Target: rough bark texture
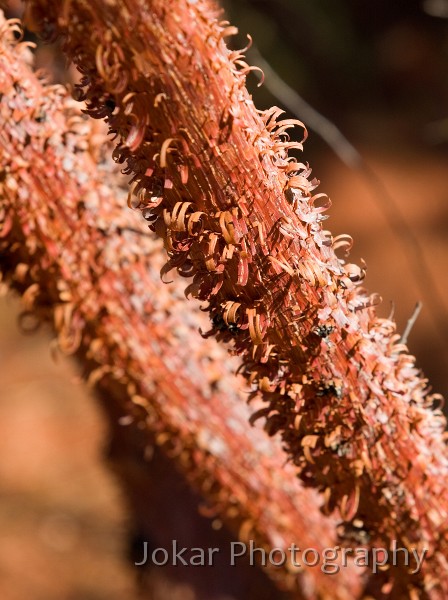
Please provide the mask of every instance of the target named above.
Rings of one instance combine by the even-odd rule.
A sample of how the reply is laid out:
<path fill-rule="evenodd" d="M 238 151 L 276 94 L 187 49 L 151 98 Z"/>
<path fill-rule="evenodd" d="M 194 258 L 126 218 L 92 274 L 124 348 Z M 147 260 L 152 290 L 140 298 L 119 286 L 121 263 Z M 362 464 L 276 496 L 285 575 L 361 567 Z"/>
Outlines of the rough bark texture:
<path fill-rule="evenodd" d="M 351 245 L 345 238 L 334 239 L 321 225 L 323 211 L 330 205 L 326 197 L 312 194 L 317 182 L 309 180 L 309 168 L 287 154 L 301 144 L 289 143 L 286 131 L 295 123 L 277 120 L 281 111 L 257 112 L 244 85 L 248 68 L 240 53 L 228 50 L 223 40 L 235 29 L 217 20 L 215 6 L 210 0 L 175 0 L 73 1 L 28 0 L 28 21 L 49 38 L 63 33 L 65 50 L 84 75 L 78 97 L 86 99 L 90 116 L 106 119 L 117 138 L 115 160 L 127 164 L 126 171 L 134 175 L 132 202 L 142 210 L 150 225 L 164 240 L 169 259 L 166 267 L 194 277 L 186 293 L 207 302 L 217 338 L 233 341 L 235 351 L 243 357 L 242 371 L 266 404 L 258 414 L 266 419 L 266 430 L 279 433 L 303 481 L 324 493 L 326 512 L 337 510 L 351 532 L 357 523 L 374 544 L 389 547 L 394 539 L 405 546 L 430 549 L 422 572 L 413 576 L 404 565 L 391 570 L 383 590 L 395 596 L 419 593 L 442 598 L 448 593 L 447 563 L 446 484 L 448 461 L 442 414 L 434 409 L 424 381 L 404 346 L 398 344 L 394 323 L 376 317 L 373 307 L 377 300 L 359 287 L 364 271 L 337 257 L 334 251 Z"/>
<path fill-rule="evenodd" d="M 211 504 L 211 513 L 223 520 L 243 540 L 254 539 L 260 546 L 286 548 L 292 543 L 321 551 L 336 544 L 336 521 L 319 513 L 320 498 L 313 490 L 305 490 L 297 480 L 293 465 L 284 465 L 284 456 L 279 446 L 260 429 L 247 426 L 251 412 L 239 391 L 243 383 L 229 374 L 227 353 L 212 340 L 202 340 L 197 329 L 208 320 L 186 310 L 178 282 L 169 289 L 160 283 L 159 271 L 163 263 L 159 244 L 141 219 L 127 209 L 121 180 L 105 156 L 109 148 L 100 129 L 80 115 L 62 87 L 45 85 L 28 68 L 29 52 L 26 43 L 11 47 L 11 33 L 16 23 L 0 23 L 0 132 L 0 240 L 1 274 L 8 285 L 22 294 L 25 307 L 21 325 L 30 331 L 41 320 L 52 321 L 57 332 L 57 348 L 66 353 L 77 353 L 90 383 L 97 385 L 110 415 L 120 414 L 123 427 L 132 423 L 148 435 L 148 452 L 153 442 L 162 447 Z M 270 573 L 280 584 L 296 591 L 300 598 L 356 598 L 360 589 L 359 569 L 342 569 L 340 575 L 329 577 L 316 567 L 299 573 L 290 565 Z"/>
<path fill-rule="evenodd" d="M 27 1 L 29 22 L 49 38 L 63 33 L 65 50 L 84 75 L 78 98 L 86 99 L 90 116 L 106 119 L 118 139 L 114 155 L 134 177 L 132 202 L 142 210 L 152 229 L 164 239 L 169 258 L 166 268 L 194 277 L 186 293 L 207 302 L 217 338 L 233 341 L 235 351 L 243 357 L 242 372 L 267 405 L 258 414 L 266 419 L 266 428 L 271 434 L 278 432 L 303 481 L 324 493 L 326 512 L 338 511 L 347 526 L 347 533 L 359 526 L 373 544 L 389 547 L 393 540 L 407 547 L 430 549 L 422 572 L 413 576 L 404 565 L 390 571 L 384 590 L 395 596 L 419 593 L 442 598 L 448 593 L 447 563 L 446 484 L 448 461 L 442 414 L 431 409 L 434 399 L 428 396 L 426 384 L 405 347 L 399 344 L 393 323 L 376 317 L 373 306 L 378 300 L 359 287 L 364 271 L 337 257 L 335 252 L 351 245 L 346 238 L 333 239 L 322 227 L 323 211 L 330 205 L 326 197 L 312 194 L 317 182 L 309 180 L 309 168 L 287 154 L 302 145 L 289 142 L 286 131 L 295 123 L 277 120 L 281 111 L 257 112 L 244 85 L 248 68 L 240 53 L 228 50 L 223 40 L 235 29 L 216 20 L 216 7 L 210 0 L 122 0 Z"/>

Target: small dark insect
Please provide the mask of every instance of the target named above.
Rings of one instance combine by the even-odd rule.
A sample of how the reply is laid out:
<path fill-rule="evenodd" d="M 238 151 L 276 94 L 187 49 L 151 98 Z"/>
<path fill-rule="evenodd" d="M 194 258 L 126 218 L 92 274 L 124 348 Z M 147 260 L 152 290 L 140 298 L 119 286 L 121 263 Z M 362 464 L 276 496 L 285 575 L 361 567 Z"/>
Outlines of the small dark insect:
<path fill-rule="evenodd" d="M 364 523 L 360 519 L 356 519 L 349 523 L 342 523 L 337 527 L 337 531 L 340 538 L 342 538 L 346 540 L 355 542 L 360 545 L 366 545 L 370 540 L 370 535 L 368 531 L 364 527 Z"/>
<path fill-rule="evenodd" d="M 212 318 L 212 322 L 215 329 L 222 332 L 226 331 L 233 335 L 237 334 L 241 330 L 237 323 L 226 323 L 224 319 L 223 319 L 221 315 L 216 315 Z"/>
<path fill-rule="evenodd" d="M 344 443 L 331 448 L 337 453 L 338 457 L 344 457 L 350 453 L 350 445 L 346 442 Z"/>
<path fill-rule="evenodd" d="M 295 193 L 293 189 L 287 187 L 284 193 L 287 200 L 290 204 L 294 204 L 296 200 Z"/>
<path fill-rule="evenodd" d="M 36 114 L 35 118 L 36 122 L 41 123 L 45 121 L 46 119 L 46 113 L 41 108 L 37 114 Z"/>
<path fill-rule="evenodd" d="M 335 328 L 333 326 L 323 325 L 318 325 L 313 331 L 315 334 L 322 338 L 326 338 L 333 332 Z"/>
<path fill-rule="evenodd" d="M 324 384 L 319 385 L 317 390 L 316 395 L 321 397 L 326 396 L 334 396 L 341 400 L 343 392 L 342 387 L 332 383 L 328 384 Z"/>
<path fill-rule="evenodd" d="M 105 101 L 105 105 L 111 114 L 115 109 L 116 107 L 116 104 L 113 98 L 109 98 Z"/>

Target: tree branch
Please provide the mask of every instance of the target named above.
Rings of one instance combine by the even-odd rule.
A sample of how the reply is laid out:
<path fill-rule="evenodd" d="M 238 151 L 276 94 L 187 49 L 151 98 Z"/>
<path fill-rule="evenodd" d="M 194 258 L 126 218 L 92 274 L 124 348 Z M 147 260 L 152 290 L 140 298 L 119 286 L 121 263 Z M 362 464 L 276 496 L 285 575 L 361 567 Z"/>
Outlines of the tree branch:
<path fill-rule="evenodd" d="M 245 542 L 250 539 L 267 550 L 296 543 L 322 551 L 336 544 L 336 521 L 319 513 L 319 495 L 301 486 L 291 465 L 285 467 L 283 451 L 258 428 L 247 427 L 250 411 L 238 389 L 243 384 L 229 373 L 227 353 L 212 340 L 202 340 L 197 329 L 208 325 L 207 317 L 187 312 L 178 281 L 169 288 L 160 285 L 161 247 L 140 218 L 123 206 L 125 202 L 123 183 L 107 158 L 109 145 L 94 122 L 85 120 L 60 86 L 49 86 L 35 77 L 25 63 L 30 59 L 27 43 L 11 47 L 11 32 L 17 25 L 0 21 L 0 92 L 2 99 L 0 110 L 0 241 L 1 273 L 8 286 L 22 294 L 26 312 L 53 324 L 57 332 L 57 347 L 66 354 L 75 353 L 83 366 L 87 380 L 108 400 L 104 405 L 110 415 L 120 414 L 122 426 L 132 425 L 147 433 L 147 444 L 158 444 L 209 501 L 212 513 L 219 516 Z M 272 578 L 297 592 L 298 598 L 344 598 L 357 595 L 361 583 L 353 569 L 343 569 L 338 576 L 329 578 L 319 569 L 307 569 L 301 574 L 289 563 L 282 569 L 270 569 Z"/>
<path fill-rule="evenodd" d="M 402 563 L 385 573 L 387 584 L 383 589 L 395 597 L 416 594 L 442 599 L 448 593 L 448 578 L 441 575 L 446 569 L 448 534 L 444 524 L 446 517 L 448 456 L 441 412 L 431 410 L 433 399 L 405 346 L 399 345 L 394 324 L 375 315 L 376 296 L 369 296 L 360 286 L 364 270 L 339 258 L 334 251 L 351 246 L 345 237 L 334 238 L 322 229 L 323 211 L 330 206 L 324 195 L 314 195 L 315 183 L 307 166 L 287 154 L 302 145 L 288 141 L 287 131 L 295 122 L 278 120 L 279 109 L 257 112 L 245 87 L 245 74 L 250 70 L 241 53 L 229 51 L 222 40 L 236 29 L 216 20 L 216 7 L 211 1 L 163 0 L 83 1 L 28 0 L 28 20 L 48 36 L 64 34 L 64 49 L 84 75 L 77 96 L 86 100 L 90 116 L 106 119 L 118 142 L 113 156 L 133 175 L 131 202 L 143 212 L 153 230 L 163 238 L 169 259 L 165 270 L 175 269 L 194 278 L 186 293 L 207 302 L 216 337 L 233 342 L 235 351 L 243 357 L 242 372 L 254 388 L 254 396 L 266 402 L 262 415 L 269 433 L 280 432 L 285 448 L 304 482 L 324 493 L 326 512 L 337 511 L 349 530 L 360 521 L 372 544 L 390 548 L 394 541 L 410 550 L 428 548 L 428 557 L 420 573 Z"/>

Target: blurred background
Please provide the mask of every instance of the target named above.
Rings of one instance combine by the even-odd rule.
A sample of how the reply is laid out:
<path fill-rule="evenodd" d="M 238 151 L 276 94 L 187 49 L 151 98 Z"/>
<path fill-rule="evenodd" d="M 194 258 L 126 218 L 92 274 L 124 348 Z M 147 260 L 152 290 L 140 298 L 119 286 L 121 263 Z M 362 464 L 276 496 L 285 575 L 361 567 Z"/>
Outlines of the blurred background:
<path fill-rule="evenodd" d="M 393 306 L 398 333 L 402 334 L 418 300 L 424 305 L 409 336 L 409 347 L 436 391 L 447 395 L 448 331 L 447 306 L 448 204 L 448 0 L 226 0 L 227 17 L 241 32 L 231 43 L 236 47 L 246 46 L 246 33 L 252 34 L 257 51 L 269 64 L 265 85 L 258 89 L 256 75 L 250 75 L 247 82 L 259 108 L 290 105 L 286 113 L 313 124 L 303 155 L 333 203 L 326 226 L 335 234 L 349 233 L 355 240 L 351 261 L 367 261 L 366 288 L 383 296 L 380 314 L 388 317 Z M 50 360 L 48 331 L 23 338 L 16 325 L 19 304 L 11 296 L 0 302 L 0 586 L 0 598 L 10 600 L 84 600 L 144 597 L 151 598 L 195 598 L 181 582 L 170 588 L 171 575 L 157 584 L 146 582 L 146 591 L 138 594 L 135 574 L 126 559 L 134 548 L 127 532 L 135 526 L 129 515 L 129 502 L 103 458 L 112 441 L 100 408 L 81 385 L 73 385 L 77 369 L 71 364 L 56 365 Z M 227 534 L 213 531 L 194 516 L 198 501 L 164 460 L 156 455 L 148 472 L 148 489 L 160 491 L 141 510 L 151 517 L 133 536 L 152 536 L 158 544 L 165 533 L 157 529 L 159 510 L 190 523 L 190 535 L 199 530 L 203 545 L 220 545 Z M 253 571 L 233 575 L 235 584 L 213 598 L 281 598 L 278 593 Z M 47 47 L 39 50 L 39 64 L 50 66 L 56 80 L 62 78 L 63 59 Z M 128 459 L 141 469 L 138 450 L 130 450 Z M 342 133 L 329 144 L 321 136 L 335 133 L 334 126 Z M 10 16 L 21 13 L 21 2 L 12 2 Z M 255 65 L 259 56 L 251 54 L 248 61 Z"/>

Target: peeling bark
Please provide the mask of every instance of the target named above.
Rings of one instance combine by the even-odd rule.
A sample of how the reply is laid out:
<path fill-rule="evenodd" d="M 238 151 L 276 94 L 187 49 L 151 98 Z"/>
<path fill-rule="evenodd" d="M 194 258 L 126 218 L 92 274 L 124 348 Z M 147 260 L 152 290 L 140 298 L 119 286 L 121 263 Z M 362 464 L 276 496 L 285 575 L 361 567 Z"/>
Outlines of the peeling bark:
<path fill-rule="evenodd" d="M 383 592 L 396 597 L 417 595 L 444 598 L 448 590 L 447 565 L 446 484 L 448 460 L 442 413 L 431 408 L 434 400 L 406 347 L 399 344 L 394 323 L 376 316 L 374 306 L 379 300 L 360 287 L 364 270 L 337 257 L 336 251 L 350 249 L 349 237 L 334 238 L 322 228 L 322 216 L 329 203 L 325 195 L 315 194 L 308 167 L 287 153 L 302 146 L 289 141 L 286 131 L 295 123 L 279 120 L 279 109 L 257 112 L 245 87 L 245 75 L 250 70 L 241 53 L 229 51 L 223 39 L 236 31 L 227 22 L 219 23 L 213 1 L 163 0 L 83 1 L 28 0 L 28 20 L 49 38 L 63 34 L 65 51 L 84 75 L 78 97 L 86 100 L 90 116 L 105 119 L 118 140 L 114 156 L 133 177 L 131 203 L 142 210 L 152 229 L 163 238 L 169 259 L 166 268 L 194 277 L 186 293 L 207 302 L 216 337 L 233 342 L 234 349 L 243 359 L 242 372 L 266 405 L 257 415 L 264 417 L 268 433 L 280 433 L 285 447 L 304 482 L 324 493 L 326 513 L 337 511 L 346 524 L 346 540 L 359 525 L 374 546 L 391 547 L 394 540 L 407 548 L 430 549 L 421 573 L 414 575 L 402 564 L 384 574 Z"/>
<path fill-rule="evenodd" d="M 243 542 L 250 539 L 263 548 L 287 548 L 291 543 L 321 551 L 336 544 L 336 521 L 319 513 L 320 496 L 298 483 L 293 465 L 285 465 L 282 449 L 260 429 L 247 427 L 251 412 L 239 390 L 243 385 L 231 373 L 227 353 L 212 340 L 202 340 L 197 331 L 209 319 L 186 309 L 179 281 L 169 286 L 161 286 L 159 273 L 163 263 L 160 246 L 144 221 L 126 208 L 123 183 L 107 156 L 109 145 L 99 125 L 83 116 L 61 86 L 50 86 L 31 73 L 28 44 L 10 45 L 11 33 L 17 26 L 16 22 L 0 23 L 0 166 L 0 261 L 4 285 L 21 293 L 25 308 L 21 321 L 23 329 L 32 330 L 43 320 L 52 323 L 57 333 L 53 350 L 77 355 L 89 383 L 97 388 L 110 415 L 120 415 L 120 425 L 137 427 L 146 436 L 149 454 L 153 443 L 161 447 L 209 502 L 210 513 L 228 525 Z M 360 569 L 343 569 L 338 576 L 328 577 L 318 567 L 299 572 L 290 564 L 269 573 L 280 586 L 294 590 L 298 598 L 355 598 L 361 590 Z"/>

